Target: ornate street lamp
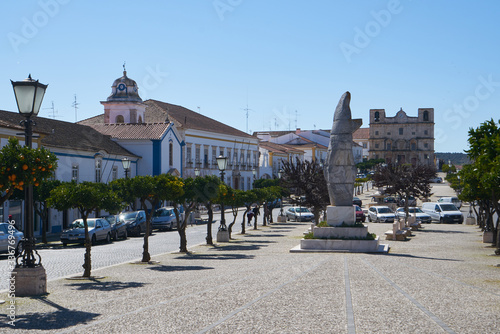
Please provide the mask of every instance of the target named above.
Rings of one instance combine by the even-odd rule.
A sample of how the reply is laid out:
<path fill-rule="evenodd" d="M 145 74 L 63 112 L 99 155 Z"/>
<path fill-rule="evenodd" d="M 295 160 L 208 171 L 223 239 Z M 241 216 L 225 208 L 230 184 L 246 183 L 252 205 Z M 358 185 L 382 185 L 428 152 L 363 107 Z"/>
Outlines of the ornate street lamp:
<path fill-rule="evenodd" d="M 220 156 L 216 158 L 218 166 L 218 168 L 221 174 L 221 180 L 224 184 L 224 172 L 227 166 L 228 158 L 221 155 Z M 225 217 L 224 208 L 224 204 L 222 200 L 221 203 L 221 220 L 219 228 L 219 231 L 226 231 Z"/>
<path fill-rule="evenodd" d="M 200 175 L 200 169 L 196 167 L 194 170 L 195 177 L 199 177 Z"/>
<path fill-rule="evenodd" d="M 16 99 L 19 112 L 27 119 L 20 122 L 25 128 L 25 146 L 32 149 L 32 126 L 37 125 L 30 117 L 38 115 L 45 92 L 48 85 L 41 84 L 38 80 L 33 80 L 30 74 L 28 78 L 22 81 L 11 81 Z M 25 187 L 25 208 L 24 212 L 25 222 L 25 227 L 23 244 L 24 248 L 22 253 L 18 258 L 22 257 L 22 264 L 17 263 L 17 267 L 21 266 L 28 268 L 33 268 L 37 266 L 41 266 L 41 258 L 35 249 L 35 242 L 33 224 L 33 186 L 30 184 Z M 38 258 L 38 263 L 35 257 L 35 253 Z"/>
<path fill-rule="evenodd" d="M 121 159 L 122 165 L 125 172 L 125 176 L 126 180 L 128 178 L 128 174 L 131 163 L 131 160 L 126 157 L 125 157 Z"/>

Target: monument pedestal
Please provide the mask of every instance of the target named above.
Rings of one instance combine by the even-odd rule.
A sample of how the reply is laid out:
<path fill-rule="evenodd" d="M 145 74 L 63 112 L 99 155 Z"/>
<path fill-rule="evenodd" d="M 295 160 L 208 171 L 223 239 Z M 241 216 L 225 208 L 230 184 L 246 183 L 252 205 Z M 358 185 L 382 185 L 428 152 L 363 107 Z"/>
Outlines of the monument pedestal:
<path fill-rule="evenodd" d="M 388 251 L 388 245 L 380 245 L 378 236 L 373 240 L 367 239 L 368 229 L 367 225 L 360 226 L 355 224 L 355 208 L 352 206 L 337 206 L 327 206 L 327 223 L 331 227 L 312 227 L 313 239 L 302 239 L 299 246 L 292 249 L 291 252 L 384 252 Z"/>
<path fill-rule="evenodd" d="M 216 241 L 219 242 L 229 242 L 229 232 L 226 230 L 221 230 L 217 232 Z"/>

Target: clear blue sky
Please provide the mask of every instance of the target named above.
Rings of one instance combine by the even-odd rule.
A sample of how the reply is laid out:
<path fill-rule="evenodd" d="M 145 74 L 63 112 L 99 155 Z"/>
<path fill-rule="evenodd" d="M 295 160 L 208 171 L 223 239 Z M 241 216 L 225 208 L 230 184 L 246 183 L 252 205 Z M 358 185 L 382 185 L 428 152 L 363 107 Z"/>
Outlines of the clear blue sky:
<path fill-rule="evenodd" d="M 79 104 L 78 121 L 104 112 L 101 102 L 110 94 L 112 82 L 122 75 L 122 66 L 125 60 L 128 76 L 137 81 L 141 96 L 181 105 L 245 131 L 246 121 L 244 108 L 249 107 L 249 130 L 287 130 L 296 126 L 303 129 L 330 128 L 335 107 L 345 90 L 352 93 L 351 107 L 354 118 L 362 118 L 368 127 L 369 108 L 382 108 L 392 117 L 401 107 L 411 116 L 416 116 L 418 107 L 435 108 L 436 152 L 461 152 L 467 148 L 467 130 L 490 118 L 499 119 L 500 93 L 500 1 L 339 1 L 327 0 L 305 1 L 224 0 L 116 1 L 42 0 L 38 1 L 2 1 L 0 15 L 0 109 L 18 111 L 9 79 L 22 80 L 29 74 L 49 86 L 42 108 L 50 108 L 53 100 L 58 119 L 75 122 L 75 113 L 72 104 L 76 93 Z M 52 115 L 52 109 L 42 109 L 40 116 Z"/>

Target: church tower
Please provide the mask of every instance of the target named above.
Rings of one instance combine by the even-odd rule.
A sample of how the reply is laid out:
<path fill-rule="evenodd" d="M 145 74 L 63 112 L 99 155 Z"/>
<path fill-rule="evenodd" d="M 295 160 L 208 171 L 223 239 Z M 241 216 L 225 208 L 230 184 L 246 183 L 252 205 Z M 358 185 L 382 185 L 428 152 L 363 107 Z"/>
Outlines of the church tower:
<path fill-rule="evenodd" d="M 146 106 L 143 102 L 138 93 L 138 87 L 135 81 L 127 77 L 127 73 L 124 66 L 123 76 L 117 79 L 113 82 L 111 95 L 107 99 L 106 101 L 101 101 L 104 107 L 104 124 L 111 124 L 122 123 L 129 124 L 144 123 L 144 114 Z"/>

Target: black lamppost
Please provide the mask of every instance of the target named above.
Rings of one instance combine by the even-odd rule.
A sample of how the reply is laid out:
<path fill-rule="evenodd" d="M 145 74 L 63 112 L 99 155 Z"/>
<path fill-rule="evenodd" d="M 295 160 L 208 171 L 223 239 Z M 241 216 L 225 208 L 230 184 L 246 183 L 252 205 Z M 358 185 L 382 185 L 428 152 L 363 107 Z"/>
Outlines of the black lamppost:
<path fill-rule="evenodd" d="M 128 178 L 128 174 L 131 162 L 131 160 L 126 157 L 125 157 L 121 160 L 123 168 L 125 172 L 125 176 L 126 180 Z"/>
<path fill-rule="evenodd" d="M 33 80 L 30 74 L 28 78 L 22 81 L 11 81 L 16 99 L 19 112 L 27 119 L 20 122 L 25 128 L 25 146 L 32 149 L 32 136 L 33 138 L 32 127 L 36 123 L 30 118 L 38 114 L 46 89 L 48 85 L 40 84 L 38 80 Z M 24 212 L 25 222 L 25 226 L 23 244 L 24 248 L 22 253 L 18 258 L 22 257 L 22 264 L 17 263 L 16 267 L 20 267 L 33 268 L 37 266 L 41 266 L 41 258 L 35 249 L 35 242 L 33 224 L 33 186 L 30 184 L 25 187 L 25 208 Z M 38 263 L 35 257 L 35 253 L 38 258 Z"/>
<path fill-rule="evenodd" d="M 282 196 L 280 196 L 280 216 L 283 216 L 283 209 Z M 278 172 L 278 177 L 281 181 L 281 179 L 283 175 L 283 169 L 280 169 Z"/>
<path fill-rule="evenodd" d="M 218 166 L 218 168 L 221 174 L 221 180 L 224 184 L 224 172 L 227 166 L 227 164 L 228 158 L 221 155 L 220 156 L 216 158 Z M 220 224 L 219 231 L 226 231 L 225 217 L 224 208 L 224 204 L 222 200 L 221 203 L 221 220 Z"/>

